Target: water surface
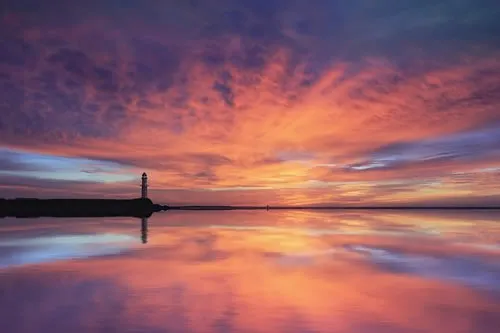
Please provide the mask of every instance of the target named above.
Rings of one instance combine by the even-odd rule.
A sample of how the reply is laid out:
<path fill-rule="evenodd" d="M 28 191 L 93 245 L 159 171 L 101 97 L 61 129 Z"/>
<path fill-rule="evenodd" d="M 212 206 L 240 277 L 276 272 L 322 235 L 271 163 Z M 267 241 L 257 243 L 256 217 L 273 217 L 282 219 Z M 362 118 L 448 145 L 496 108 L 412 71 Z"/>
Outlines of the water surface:
<path fill-rule="evenodd" d="M 89 219 L 2 219 L 0 223 L 0 325 L 2 332 L 327 332 L 498 332 L 500 324 L 500 211 L 439 211 L 417 212 L 391 211 L 237 211 L 233 212 L 170 212 L 156 214 L 147 221 L 124 218 Z"/>

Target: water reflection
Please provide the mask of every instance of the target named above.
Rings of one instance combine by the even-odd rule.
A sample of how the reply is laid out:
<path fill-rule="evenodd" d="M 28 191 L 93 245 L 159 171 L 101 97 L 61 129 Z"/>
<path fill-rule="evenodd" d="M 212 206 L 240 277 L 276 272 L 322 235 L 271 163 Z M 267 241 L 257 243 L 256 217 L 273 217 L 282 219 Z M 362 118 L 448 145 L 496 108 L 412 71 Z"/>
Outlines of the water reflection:
<path fill-rule="evenodd" d="M 141 236 L 142 244 L 147 244 L 148 240 L 148 219 L 147 217 L 143 217 L 141 220 Z"/>
<path fill-rule="evenodd" d="M 74 261 L 69 258 L 0 268 L 0 311 L 0 325 L 5 332 L 266 332 L 465 332 L 494 333 L 500 326 L 500 214 L 436 212 L 429 213 L 381 212 L 181 212 L 157 214 L 149 218 L 155 227 L 148 240 L 148 220 L 141 220 L 141 245 L 138 241 L 138 219 L 39 221 L 31 224 L 6 221 L 0 229 L 0 253 L 13 255 L 31 246 L 42 247 L 55 244 L 70 244 L 72 238 L 60 239 L 61 235 L 86 236 L 88 247 L 93 248 L 102 241 L 101 235 L 119 235 L 136 239 L 125 243 L 128 250 L 102 256 L 87 256 Z M 22 234 L 24 241 L 13 247 L 12 239 L 19 239 Z"/>
<path fill-rule="evenodd" d="M 0 268 L 53 262 L 63 260 L 90 258 L 91 257 L 118 254 L 128 249 L 134 239 L 133 237 L 126 235 L 113 234 L 91 235 L 67 235 L 59 235 L 36 237 L 28 237 L 0 240 Z"/>

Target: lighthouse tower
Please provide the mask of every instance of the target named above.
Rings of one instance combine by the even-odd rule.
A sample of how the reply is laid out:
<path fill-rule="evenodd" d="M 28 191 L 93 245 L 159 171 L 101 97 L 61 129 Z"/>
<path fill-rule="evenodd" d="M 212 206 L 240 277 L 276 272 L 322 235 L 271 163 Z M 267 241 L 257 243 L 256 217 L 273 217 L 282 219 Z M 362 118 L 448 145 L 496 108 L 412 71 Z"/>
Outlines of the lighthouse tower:
<path fill-rule="evenodd" d="M 148 197 L 148 187 L 147 178 L 147 174 L 144 172 L 142 175 L 141 193 L 141 198 L 143 198 L 143 199 Z"/>

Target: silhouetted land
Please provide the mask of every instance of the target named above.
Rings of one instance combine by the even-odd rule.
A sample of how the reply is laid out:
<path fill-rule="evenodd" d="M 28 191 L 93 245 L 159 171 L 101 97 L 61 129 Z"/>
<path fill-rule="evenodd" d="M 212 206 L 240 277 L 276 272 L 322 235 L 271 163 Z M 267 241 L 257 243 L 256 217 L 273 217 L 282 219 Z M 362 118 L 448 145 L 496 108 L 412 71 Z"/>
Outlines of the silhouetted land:
<path fill-rule="evenodd" d="M 40 199 L 19 198 L 15 199 L 0 199 L 0 217 L 17 217 L 21 218 L 26 217 L 114 217 L 123 216 L 143 218 L 149 217 L 155 212 L 173 210 L 200 211 L 257 210 L 470 210 L 487 209 L 489 210 L 500 209 L 500 207 L 461 206 L 457 207 L 443 206 L 411 206 L 407 207 L 403 206 L 332 206 L 328 207 L 324 206 L 320 207 L 308 206 L 229 206 L 225 205 L 213 206 L 192 205 L 180 206 L 171 206 L 155 204 L 148 198 L 130 199 Z"/>
<path fill-rule="evenodd" d="M 44 216 L 51 217 L 93 217 L 116 216 L 147 217 L 151 216 L 154 212 L 160 210 L 160 206 L 155 204 L 149 199 L 65 199 L 37 199 L 19 198 L 17 199 L 0 199 L 0 217 L 40 217 Z"/>

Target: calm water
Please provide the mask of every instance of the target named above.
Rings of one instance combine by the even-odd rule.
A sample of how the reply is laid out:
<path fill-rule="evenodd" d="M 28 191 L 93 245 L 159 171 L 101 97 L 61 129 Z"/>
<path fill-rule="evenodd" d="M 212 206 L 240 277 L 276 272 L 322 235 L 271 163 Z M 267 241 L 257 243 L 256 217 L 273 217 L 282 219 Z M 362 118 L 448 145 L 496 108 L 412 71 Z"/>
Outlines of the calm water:
<path fill-rule="evenodd" d="M 259 212 L 183 212 L 156 214 L 144 225 L 137 219 L 120 218 L 100 219 L 0 219 L 0 331 L 8 333 L 23 332 L 332 332 L 500 332 L 500 212 L 389 212 L 263 211 Z"/>

